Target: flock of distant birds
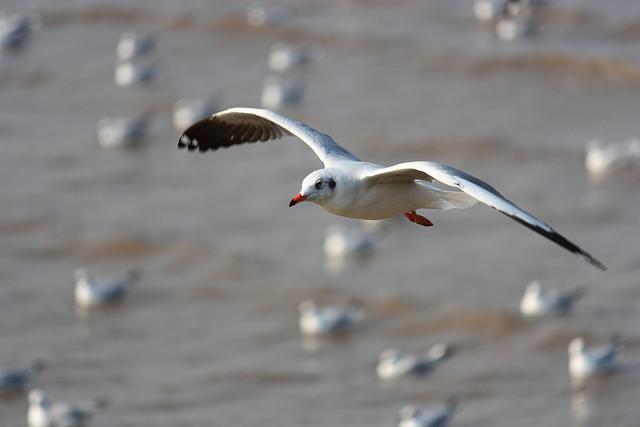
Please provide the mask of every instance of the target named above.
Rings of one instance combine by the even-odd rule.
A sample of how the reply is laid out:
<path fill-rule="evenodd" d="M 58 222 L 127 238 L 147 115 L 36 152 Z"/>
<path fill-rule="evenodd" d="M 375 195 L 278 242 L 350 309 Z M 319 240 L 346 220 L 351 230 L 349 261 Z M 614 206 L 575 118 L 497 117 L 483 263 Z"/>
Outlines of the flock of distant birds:
<path fill-rule="evenodd" d="M 496 36 L 503 40 L 515 40 L 531 36 L 536 32 L 539 26 L 542 13 L 544 8 L 548 2 L 547 0 L 475 0 L 473 8 L 475 17 L 481 22 L 490 24 Z"/>
<path fill-rule="evenodd" d="M 44 366 L 38 359 L 28 367 L 19 369 L 0 369 L 0 394 L 29 393 L 28 420 L 30 427 L 83 427 L 88 425 L 94 413 L 103 406 L 98 402 L 88 405 L 59 402 L 52 403 L 41 389 L 30 389 L 33 379 Z M 269 51 L 268 64 L 273 73 L 264 80 L 261 101 L 264 107 L 273 109 L 293 106 L 302 100 L 303 87 L 291 74 L 313 62 L 313 52 L 309 47 L 278 43 Z M 364 259 L 372 254 L 394 220 L 382 221 L 362 221 L 358 228 L 334 225 L 326 229 L 324 248 L 329 270 L 339 271 L 354 259 Z M 474 13 L 478 20 L 492 23 L 498 38 L 510 40 L 530 35 L 535 31 L 540 10 L 547 4 L 546 0 L 475 0 Z M 156 39 L 148 34 L 128 32 L 121 35 L 116 51 L 118 61 L 114 73 L 114 82 L 121 87 L 147 86 L 157 75 L 157 64 L 149 60 L 156 46 Z M 303 335 L 315 337 L 349 333 L 358 327 L 365 318 L 362 304 L 353 300 L 341 306 L 320 306 L 309 300 L 299 304 L 299 326 Z M 137 270 L 115 277 L 96 277 L 83 268 L 75 273 L 75 301 L 80 311 L 86 313 L 92 309 L 123 303 L 128 294 L 141 277 Z M 450 357 L 452 350 L 447 344 L 438 343 L 423 354 L 404 353 L 396 349 L 388 349 L 379 354 L 376 375 L 383 381 L 426 375 Z M 587 144 L 585 163 L 588 173 L 595 179 L 627 169 L 640 167 L 640 137 L 624 141 L 607 143 L 595 139 Z M 577 337 L 568 345 L 569 371 L 572 378 L 580 383 L 591 377 L 616 371 L 621 350 L 621 340 L 614 336 L 609 343 L 600 347 L 588 348 L 583 338 Z M 561 316 L 569 314 L 576 301 L 584 295 L 584 287 L 565 292 L 543 289 L 539 282 L 533 282 L 527 287 L 520 304 L 520 311 L 523 317 Z M 147 114 L 137 118 L 105 117 L 97 123 L 97 139 L 102 147 L 129 147 L 143 140 L 150 118 Z M 32 33 L 40 26 L 38 19 L 23 15 L 1 13 L 0 18 L 0 51 L 18 52 Z M 445 427 L 457 408 L 456 399 L 449 399 L 441 407 L 428 409 L 407 405 L 398 414 L 400 427 Z M 218 105 L 210 98 L 182 98 L 174 105 L 173 120 L 176 131 L 181 132 L 193 123 L 214 113 Z M 267 7 L 258 1 L 247 8 L 247 22 L 254 26 L 276 25 L 286 20 L 289 13 L 283 8 Z"/>
<path fill-rule="evenodd" d="M 345 304 L 321 306 L 309 299 L 299 303 L 299 329 L 305 337 L 320 338 L 341 336 L 355 332 L 365 319 L 363 304 L 358 301 L 350 301 Z M 95 276 L 85 269 L 78 269 L 75 274 L 75 302 L 81 313 L 87 313 L 91 310 L 122 304 L 141 277 L 139 271 L 133 270 L 119 276 L 105 277 Z M 381 381 L 390 382 L 407 378 L 420 378 L 429 374 L 453 354 L 453 349 L 447 344 L 437 343 L 421 354 L 403 352 L 394 348 L 384 350 L 379 356 L 375 373 Z M 96 401 L 89 404 L 79 404 L 63 402 L 51 402 L 41 389 L 31 389 L 28 394 L 29 406 L 27 417 L 30 427 L 86 427 L 95 413 L 104 408 L 104 402 Z M 582 337 L 573 338 L 568 347 L 568 370 L 576 386 L 583 386 L 588 379 L 617 371 L 622 347 L 620 337 L 614 336 L 608 344 L 589 348 Z M 520 312 L 523 317 L 532 318 L 568 315 L 577 301 L 585 295 L 584 287 L 565 292 L 543 289 L 539 282 L 533 282 L 528 285 L 520 303 Z M 449 398 L 440 408 L 421 408 L 411 405 L 404 406 L 398 413 L 399 427 L 445 427 L 457 408 L 457 399 Z M 29 390 L 34 378 L 43 368 L 43 361 L 35 360 L 28 368 L 14 369 L 0 369 L 0 394 L 13 395 Z"/>

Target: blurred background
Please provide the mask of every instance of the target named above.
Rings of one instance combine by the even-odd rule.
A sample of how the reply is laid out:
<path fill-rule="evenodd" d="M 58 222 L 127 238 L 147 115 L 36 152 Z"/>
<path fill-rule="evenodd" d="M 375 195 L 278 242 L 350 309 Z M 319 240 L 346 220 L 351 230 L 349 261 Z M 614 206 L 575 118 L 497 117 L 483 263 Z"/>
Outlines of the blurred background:
<path fill-rule="evenodd" d="M 186 0 L 2 0 L 0 74 L 0 367 L 27 366 L 32 359 L 43 359 L 46 368 L 31 382 L 56 401 L 106 400 L 108 407 L 96 415 L 93 426 L 307 425 L 390 426 L 403 404 L 436 405 L 454 395 L 461 404 L 451 426 L 638 426 L 640 368 L 632 362 L 640 356 L 640 294 L 638 130 L 640 98 L 640 4 L 635 0 L 562 0 L 526 3 L 521 11 L 470 0 L 292 0 L 288 1 Z M 461 211 L 424 213 L 436 225 L 428 229 L 398 220 L 376 228 L 333 216 L 310 204 L 287 208 L 304 175 L 322 166 L 306 146 L 293 138 L 204 154 L 177 151 L 178 128 L 226 107 L 263 105 L 310 124 L 364 159 L 384 164 L 421 159 L 451 164 L 483 179 L 604 262 L 610 269 L 604 274 L 484 205 Z M 613 333 L 623 336 L 625 366 L 619 374 L 575 390 L 567 370 L 567 344 L 580 335 L 590 343 L 605 342 Z M 298 328 L 298 303 L 311 298 L 321 304 L 342 304 L 353 297 L 363 302 L 365 321 L 351 334 L 336 339 L 304 341 Z M 74 271 L 81 266 L 107 276 L 138 267 L 143 276 L 125 303 L 113 309 L 77 312 L 74 302 Z M 390 346 L 420 352 L 439 342 L 454 346 L 456 354 L 428 377 L 389 384 L 375 378 L 378 354 Z M 526 285 L 533 280 L 560 291 L 584 287 L 587 293 L 570 316 L 527 320 L 517 310 Z M 6 426 L 27 426 L 27 399 L 21 394 L 0 401 L 0 418 Z M 339 225 L 338 250 L 325 241 L 326 227 Z M 597 145 L 596 166 L 585 168 L 586 152 Z"/>

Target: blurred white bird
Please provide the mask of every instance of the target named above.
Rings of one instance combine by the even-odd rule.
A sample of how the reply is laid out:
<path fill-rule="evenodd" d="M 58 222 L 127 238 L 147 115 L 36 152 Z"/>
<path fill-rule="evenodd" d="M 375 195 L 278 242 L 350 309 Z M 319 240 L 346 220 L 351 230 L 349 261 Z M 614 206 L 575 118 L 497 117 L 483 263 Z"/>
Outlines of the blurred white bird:
<path fill-rule="evenodd" d="M 568 348 L 569 358 L 569 372 L 572 377 L 577 380 L 582 380 L 592 376 L 614 372 L 618 367 L 618 358 L 622 350 L 622 345 L 619 337 L 614 336 L 608 344 L 593 348 L 587 348 L 583 338 L 576 338 L 571 341 Z"/>
<path fill-rule="evenodd" d="M 269 53 L 268 62 L 270 69 L 275 72 L 283 72 L 292 70 L 306 65 L 310 63 L 312 58 L 311 52 L 309 48 L 305 46 L 298 46 L 292 45 L 282 42 L 278 42 L 272 46 Z"/>
<path fill-rule="evenodd" d="M 268 6 L 263 1 L 254 1 L 247 6 L 246 15 L 248 24 L 257 27 L 282 25 L 289 19 L 290 13 L 289 9 L 283 5 L 278 5 L 272 4 Z"/>
<path fill-rule="evenodd" d="M 118 59 L 121 61 L 131 61 L 150 54 L 155 49 L 156 41 L 153 35 L 133 32 L 126 32 L 121 35 L 118 43 L 116 51 Z"/>
<path fill-rule="evenodd" d="M 106 117 L 100 120 L 97 125 L 97 138 L 100 145 L 106 148 L 121 147 L 129 147 L 140 143 L 144 137 L 148 126 L 149 118 L 148 114 L 137 118 L 111 117 Z"/>
<path fill-rule="evenodd" d="M 51 411 L 51 405 L 44 393 L 40 390 L 35 389 L 30 391 L 28 398 L 29 400 L 29 405 L 27 417 L 29 426 L 32 427 L 55 427 L 53 415 Z"/>
<path fill-rule="evenodd" d="M 404 354 L 395 349 L 388 349 L 380 354 L 376 370 L 376 372 L 379 378 L 385 380 L 392 380 L 409 376 L 419 376 L 424 375 L 430 372 L 440 363 L 450 356 L 451 352 L 449 347 L 444 344 L 436 344 L 430 348 L 426 354 Z"/>
<path fill-rule="evenodd" d="M 586 291 L 584 287 L 579 287 L 567 292 L 561 292 L 557 290 L 545 290 L 537 280 L 528 285 L 522 298 L 520 304 L 520 310 L 522 315 L 526 317 L 533 317 L 551 315 L 563 315 L 569 313 L 575 302 L 584 296 Z"/>
<path fill-rule="evenodd" d="M 494 23 L 494 28 L 496 36 L 503 40 L 515 40 L 532 35 L 537 30 L 538 22 L 539 12 L 546 3 L 544 0 L 476 0 L 474 3 L 474 15 L 479 21 L 490 22 Z"/>
<path fill-rule="evenodd" d="M 33 377 L 43 369 L 44 365 L 41 360 L 34 360 L 29 367 L 25 368 L 14 369 L 0 368 L 0 393 L 7 394 L 24 392 L 27 388 L 33 379 Z"/>
<path fill-rule="evenodd" d="M 177 101 L 174 106 L 173 121 L 176 130 L 180 133 L 196 122 L 212 115 L 216 112 L 217 106 L 212 98 L 182 98 Z"/>
<path fill-rule="evenodd" d="M 17 51 L 22 48 L 32 32 L 38 25 L 33 19 L 25 15 L 17 14 L 9 14 L 4 12 L 0 12 L 0 50 Z"/>
<path fill-rule="evenodd" d="M 635 167 L 640 167 L 640 138 L 631 138 L 631 139 L 619 142 L 605 143 L 599 140 L 593 140 L 587 143 L 586 148 L 585 165 L 588 172 L 593 178 L 600 178 L 606 175 Z"/>
<path fill-rule="evenodd" d="M 510 16 L 516 16 L 524 13 L 529 14 L 537 15 L 544 7 L 548 6 L 549 0 L 507 0 L 504 5 L 503 10 L 503 15 Z"/>
<path fill-rule="evenodd" d="M 299 103 L 302 100 L 304 91 L 302 84 L 294 80 L 275 75 L 271 75 L 264 79 L 261 97 L 261 103 L 263 107 L 273 109 L 278 109 L 295 105 Z"/>
<path fill-rule="evenodd" d="M 30 391 L 29 396 L 28 422 L 30 427 L 87 427 L 99 405 L 100 404 L 96 403 L 89 405 L 81 405 L 59 402 L 52 404 L 42 390 L 35 389 Z"/>
<path fill-rule="evenodd" d="M 447 426 L 455 411 L 458 405 L 456 399 L 448 399 L 442 407 L 433 409 L 428 409 L 418 408 L 412 405 L 408 405 L 402 408 L 398 414 L 399 422 L 399 427 L 443 427 Z"/>
<path fill-rule="evenodd" d="M 473 9 L 474 15 L 479 21 L 491 21 L 495 19 L 504 12 L 506 6 L 507 0 L 475 0 L 473 5 Z"/>
<path fill-rule="evenodd" d="M 344 307 L 336 306 L 318 307 L 314 301 L 307 300 L 300 303 L 299 308 L 300 316 L 299 321 L 299 325 L 301 332 L 307 335 L 323 335 L 337 333 L 347 332 L 353 329 L 357 324 L 363 320 L 364 315 L 361 302 L 351 301 Z"/>
<path fill-rule="evenodd" d="M 508 15 L 499 17 L 495 25 L 495 32 L 498 38 L 502 40 L 509 41 L 515 40 L 527 37 L 534 34 L 537 28 L 537 21 L 530 15 L 521 15 L 511 16 Z"/>
<path fill-rule="evenodd" d="M 157 75 L 157 66 L 153 63 L 128 62 L 121 62 L 116 65 L 114 76 L 114 80 L 117 85 L 121 87 L 131 87 L 147 85 L 154 81 Z"/>
<path fill-rule="evenodd" d="M 382 233 L 377 231 L 371 231 L 366 229 L 351 227 L 339 224 L 334 224 L 327 227 L 325 231 L 324 242 L 324 253 L 327 258 L 336 258 L 357 257 L 364 258 L 372 253 L 376 245 L 382 239 Z"/>
<path fill-rule="evenodd" d="M 113 304 L 122 302 L 130 290 L 140 279 L 140 273 L 136 270 L 132 270 L 123 276 L 115 277 L 93 277 L 86 269 L 82 268 L 75 271 L 75 299 L 76 303 L 79 307 L 88 308 Z"/>
<path fill-rule="evenodd" d="M 370 221 L 364 220 L 359 221 L 360 226 L 356 227 L 338 224 L 334 224 L 327 227 L 325 231 L 324 240 L 325 265 L 328 271 L 334 273 L 339 273 L 350 265 L 364 262 L 370 259 L 379 243 L 384 237 L 388 229 L 395 220 Z"/>

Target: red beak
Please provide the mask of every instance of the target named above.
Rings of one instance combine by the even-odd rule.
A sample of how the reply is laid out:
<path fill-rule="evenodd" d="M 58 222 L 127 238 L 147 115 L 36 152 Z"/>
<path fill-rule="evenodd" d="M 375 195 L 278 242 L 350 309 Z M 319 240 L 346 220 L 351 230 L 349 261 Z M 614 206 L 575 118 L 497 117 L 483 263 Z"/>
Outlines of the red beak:
<path fill-rule="evenodd" d="M 306 200 L 306 196 L 300 195 L 302 194 L 296 194 L 291 200 L 289 204 L 289 207 L 291 207 L 297 204 L 298 203 Z"/>

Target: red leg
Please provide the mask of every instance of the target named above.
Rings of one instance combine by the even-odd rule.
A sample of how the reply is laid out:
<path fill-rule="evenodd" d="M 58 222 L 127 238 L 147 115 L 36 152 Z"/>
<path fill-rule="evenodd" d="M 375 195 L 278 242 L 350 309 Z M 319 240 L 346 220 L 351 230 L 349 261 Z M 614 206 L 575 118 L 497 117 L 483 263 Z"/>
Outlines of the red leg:
<path fill-rule="evenodd" d="M 433 226 L 433 224 L 430 220 L 425 217 L 418 214 L 414 211 L 412 211 L 404 213 L 405 216 L 409 221 L 426 227 Z"/>
<path fill-rule="evenodd" d="M 416 215 L 415 211 L 410 211 L 412 212 L 408 212 L 404 213 L 404 215 L 410 222 L 414 223 L 416 222 L 415 215 Z"/>
<path fill-rule="evenodd" d="M 415 222 L 420 225 L 427 227 L 433 226 L 433 224 L 430 220 L 423 216 L 416 214 L 415 215 L 416 220 Z"/>

